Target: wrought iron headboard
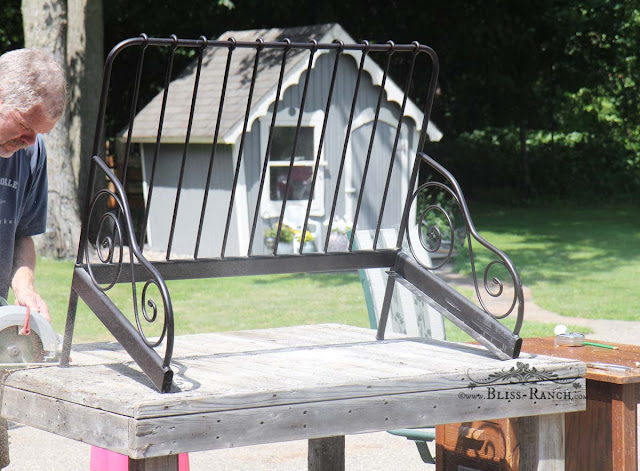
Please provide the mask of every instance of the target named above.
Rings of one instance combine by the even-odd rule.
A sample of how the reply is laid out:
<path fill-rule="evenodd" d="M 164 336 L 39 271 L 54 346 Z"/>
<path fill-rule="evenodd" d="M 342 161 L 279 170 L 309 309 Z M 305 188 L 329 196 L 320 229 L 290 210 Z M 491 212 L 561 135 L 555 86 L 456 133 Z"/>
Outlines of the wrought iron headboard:
<path fill-rule="evenodd" d="M 453 176 L 423 152 L 438 75 L 438 59 L 432 48 L 419 44 L 322 42 L 275 37 L 255 41 L 159 38 L 143 36 L 118 43 L 106 60 L 80 244 L 73 277 L 61 364 L 68 365 L 79 295 L 162 392 L 171 390 L 174 312 L 166 280 L 383 268 L 390 269 L 378 338 L 383 339 L 392 291 L 398 282 L 425 298 L 453 322 L 501 358 L 518 357 L 521 341 L 518 336 L 524 308 L 521 283 L 511 261 L 477 234 L 461 191 Z M 129 122 L 122 136 L 124 151 L 120 175 L 116 175 L 101 153 L 111 75 L 116 60 L 124 50 L 137 51 L 137 63 L 130 93 Z M 431 273 L 448 262 L 462 232 L 470 254 L 480 309 Z M 142 142 L 151 158 L 142 165 L 146 173 L 143 213 L 135 224 L 126 187 L 134 142 Z M 197 191 L 200 202 L 188 224 L 179 221 L 187 204 L 188 166 L 195 159 L 193 144 L 204 126 L 209 140 L 208 157 L 195 168 L 205 182 Z M 149 48 L 165 52 L 164 87 L 155 99 L 144 107 L 138 102 Z M 173 204 L 157 203 L 158 193 L 166 188 L 157 183 L 168 160 L 166 142 L 180 149 Z M 491 298 L 504 296 L 504 283 L 495 277 L 491 287 L 487 275 L 496 264 L 506 268 L 514 298 L 508 311 L 492 315 L 482 295 L 486 292 Z M 289 125 L 290 151 L 274 171 L 274 142 L 282 109 L 294 110 L 294 123 Z M 301 164 L 297 152 L 305 138 L 303 117 L 310 110 L 321 116 L 313 142 L 313 153 Z M 291 205 L 299 209 L 298 243 L 293 253 L 282 253 L 282 238 Z M 115 283 L 131 283 L 132 307 L 123 313 L 108 296 Z M 478 285 L 472 244 L 475 240 L 495 257 L 484 269 L 484 286 Z M 194 63 L 174 82 L 173 64 L 178 51 L 194 51 Z M 160 258 L 149 255 L 150 227 L 156 235 L 163 226 L 165 248 Z M 441 252 L 445 231 L 451 243 L 442 263 L 425 264 L 423 254 Z M 192 231 L 191 253 L 176 255 L 177 239 L 183 230 Z M 396 247 L 380 247 L 380 232 L 389 226 L 398 232 Z M 331 245 L 343 212 L 351 229 L 343 236 L 344 246 Z M 354 243 L 358 230 L 373 233 L 372 250 L 357 249 Z M 224 205 L 210 195 L 216 177 L 227 182 Z M 238 242 L 240 231 L 235 225 L 242 207 L 246 198 L 246 242 Z M 265 251 L 260 235 L 272 218 L 273 247 Z M 439 175 L 439 181 L 428 181 L 417 187 L 422 165 Z M 516 310 L 518 316 L 513 333 L 497 321 Z M 304 163 L 303 196 L 295 195 L 295 175 Z M 390 72 L 403 67 L 403 89 L 395 85 Z M 161 322 L 159 337 L 147 338 L 144 328 Z M 313 225 L 316 229 L 316 247 L 309 250 L 304 246 Z M 176 130 L 175 117 L 183 104 L 186 127 Z M 224 152 L 229 152 L 231 164 L 225 175 L 219 168 Z M 215 227 L 218 244 L 212 256 L 210 226 Z M 245 172 L 256 173 L 255 185 L 248 191 Z M 313 208 L 323 194 L 327 210 Z M 266 200 L 279 210 L 265 215 Z M 242 103 L 240 115 L 228 115 L 228 111 Z M 209 220 L 212 206 L 219 219 L 211 226 Z M 446 225 L 433 223 L 435 212 L 444 218 Z M 263 147 L 257 146 L 259 130 L 264 130 Z M 452 206 L 459 208 L 459 221 L 451 216 Z M 431 203 L 429 194 L 435 189 L 441 194 Z M 405 237 L 410 246 L 409 254 L 401 249 Z M 422 104 L 422 110 L 410 99 L 415 95 Z M 149 126 L 149 109 L 157 121 Z M 189 95 L 180 94 L 189 82 Z M 418 205 L 427 204 L 416 218 Z M 175 87 L 178 99 L 170 100 Z M 149 289 L 158 292 L 152 301 Z M 279 175 L 278 185 L 269 179 Z M 317 185 L 324 178 L 326 188 Z"/>

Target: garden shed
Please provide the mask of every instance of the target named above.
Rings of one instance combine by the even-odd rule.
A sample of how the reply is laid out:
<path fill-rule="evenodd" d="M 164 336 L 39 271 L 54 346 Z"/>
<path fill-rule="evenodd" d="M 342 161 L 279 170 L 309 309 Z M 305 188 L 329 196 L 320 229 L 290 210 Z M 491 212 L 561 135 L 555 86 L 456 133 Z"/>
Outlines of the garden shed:
<path fill-rule="evenodd" d="M 139 144 L 142 166 L 143 192 L 146 202 L 151 187 L 153 191 L 147 227 L 147 243 L 152 249 L 166 251 L 170 243 L 172 254 L 194 254 L 196 244 L 192 228 L 199 224 L 210 162 L 214 156 L 203 225 L 203 240 L 198 249 L 198 257 L 220 257 L 223 231 L 213 229 L 229 223 L 229 234 L 224 255 L 247 254 L 252 226 L 258 235 L 250 250 L 254 254 L 267 253 L 264 235 L 279 218 L 283 200 L 287 199 L 285 217 L 293 227 L 303 220 L 311 190 L 311 178 L 315 162 L 320 160 L 310 208 L 309 230 L 314 237 L 315 250 L 319 250 L 328 236 L 324 224 L 332 210 L 345 221 L 341 228 L 349 228 L 361 190 L 367 192 L 358 222 L 358 229 L 374 229 L 379 208 L 375 208 L 386 182 L 388 165 L 394 166 L 383 220 L 385 227 L 397 226 L 401 216 L 412 164 L 422 128 L 424 114 L 417 104 L 409 100 L 403 104 L 404 90 L 385 74 L 376 57 L 346 50 L 336 60 L 336 52 L 319 49 L 313 56 L 293 49 L 287 58 L 278 94 L 282 53 L 265 49 L 256 65 L 254 52 L 239 48 L 230 55 L 224 47 L 203 51 L 201 68 L 195 60 L 162 91 L 136 114 L 131 132 L 131 142 Z M 225 32 L 218 40 L 254 41 L 261 40 L 330 43 L 334 41 L 355 42 L 339 24 L 323 24 L 314 26 Z M 437 141 L 443 136 L 430 121 L 427 127 L 428 140 Z M 371 164 L 365 190 L 360 187 L 368 152 Z M 172 242 L 167 238 L 176 206 L 176 223 Z M 335 67 L 336 86 L 329 98 L 329 87 Z M 178 205 L 175 197 L 182 172 L 182 191 Z M 260 193 L 260 180 L 265 174 L 264 190 Z M 299 135 L 294 135 L 298 120 L 301 124 Z M 164 99 L 166 103 L 162 122 L 160 116 Z M 194 101 L 193 90 L 197 81 L 198 91 Z M 232 196 L 234 178 L 238 182 Z M 191 126 L 188 119 L 193 106 Z"/>

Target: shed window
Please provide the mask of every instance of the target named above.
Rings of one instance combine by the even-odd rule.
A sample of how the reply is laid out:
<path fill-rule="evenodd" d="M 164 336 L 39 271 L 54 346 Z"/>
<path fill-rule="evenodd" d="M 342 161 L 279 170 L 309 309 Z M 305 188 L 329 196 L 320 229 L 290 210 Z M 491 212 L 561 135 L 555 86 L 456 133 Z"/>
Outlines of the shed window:
<path fill-rule="evenodd" d="M 307 201 L 310 195 L 315 157 L 314 134 L 314 128 L 309 126 L 299 127 L 299 132 L 294 157 L 294 164 L 291 170 L 291 182 L 289 186 L 287 197 L 287 201 Z M 296 127 L 290 126 L 280 126 L 274 128 L 269 165 L 269 192 L 271 201 L 282 201 L 287 191 L 287 179 L 289 172 L 289 165 L 295 139 Z"/>

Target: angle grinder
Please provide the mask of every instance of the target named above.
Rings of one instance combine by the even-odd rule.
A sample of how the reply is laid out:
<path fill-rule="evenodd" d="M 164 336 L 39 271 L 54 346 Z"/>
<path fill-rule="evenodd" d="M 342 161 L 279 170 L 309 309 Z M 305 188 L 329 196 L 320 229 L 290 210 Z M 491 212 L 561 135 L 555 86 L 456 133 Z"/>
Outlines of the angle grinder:
<path fill-rule="evenodd" d="M 37 363 L 56 360 L 59 350 L 60 340 L 50 323 L 38 312 L 23 306 L 8 305 L 6 301 L 0 297 L 0 364 L 25 363 Z"/>

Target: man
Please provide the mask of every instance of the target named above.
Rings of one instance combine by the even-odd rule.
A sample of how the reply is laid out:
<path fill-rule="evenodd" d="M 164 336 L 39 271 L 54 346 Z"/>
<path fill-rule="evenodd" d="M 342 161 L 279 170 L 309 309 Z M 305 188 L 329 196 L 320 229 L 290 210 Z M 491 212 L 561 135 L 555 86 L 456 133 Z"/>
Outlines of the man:
<path fill-rule="evenodd" d="M 6 298 L 10 286 L 14 293 L 16 304 L 26 306 L 38 311 L 49 319 L 48 307 L 35 289 L 34 280 L 36 257 L 32 236 L 43 233 L 46 227 L 47 197 L 46 153 L 41 134 L 46 134 L 52 129 L 64 111 L 66 99 L 66 81 L 64 72 L 51 55 L 38 51 L 23 49 L 6 52 L 0 58 L 0 297 Z"/>

